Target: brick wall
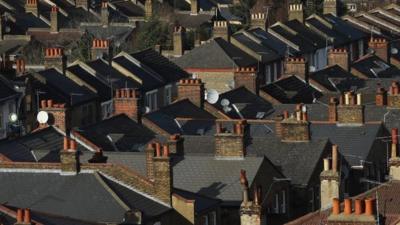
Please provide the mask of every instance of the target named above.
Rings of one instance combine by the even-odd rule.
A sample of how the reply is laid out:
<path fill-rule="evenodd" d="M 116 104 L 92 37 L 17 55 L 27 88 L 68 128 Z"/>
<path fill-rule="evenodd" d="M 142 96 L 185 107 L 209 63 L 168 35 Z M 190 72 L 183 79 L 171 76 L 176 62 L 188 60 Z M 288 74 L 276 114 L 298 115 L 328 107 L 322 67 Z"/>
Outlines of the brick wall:
<path fill-rule="evenodd" d="M 250 67 L 246 68 L 237 68 L 234 74 L 235 89 L 236 88 L 242 86 L 246 87 L 249 90 L 255 94 L 258 94 L 259 83 L 258 80 L 256 68 Z"/>
<path fill-rule="evenodd" d="M 117 89 L 115 93 L 114 100 L 114 114 L 125 114 L 136 121 L 140 122 L 141 118 L 141 104 L 140 93 L 138 90 L 130 89 Z"/>
<path fill-rule="evenodd" d="M 215 72 L 211 71 L 201 72 L 192 72 L 200 79 L 205 83 L 205 87 L 208 89 L 214 89 L 221 93 L 231 90 L 228 86 L 230 84 L 234 81 L 234 77 L 233 68 L 228 68 L 227 71 L 220 72 L 216 71 Z M 228 71 L 231 70 L 233 71 Z"/>
<path fill-rule="evenodd" d="M 238 123 L 234 124 L 234 128 L 230 131 L 228 131 L 224 128 L 223 128 L 221 123 L 217 122 L 217 130 L 215 136 L 215 157 L 232 157 L 234 158 L 239 157 L 244 157 L 245 155 L 244 137 L 245 123 Z"/>
<path fill-rule="evenodd" d="M 204 83 L 199 79 L 183 79 L 179 81 L 178 90 L 178 98 L 181 99 L 185 99 L 185 98 L 189 99 L 192 103 L 201 108 L 203 107 L 204 103 L 204 90 L 205 92 Z"/>

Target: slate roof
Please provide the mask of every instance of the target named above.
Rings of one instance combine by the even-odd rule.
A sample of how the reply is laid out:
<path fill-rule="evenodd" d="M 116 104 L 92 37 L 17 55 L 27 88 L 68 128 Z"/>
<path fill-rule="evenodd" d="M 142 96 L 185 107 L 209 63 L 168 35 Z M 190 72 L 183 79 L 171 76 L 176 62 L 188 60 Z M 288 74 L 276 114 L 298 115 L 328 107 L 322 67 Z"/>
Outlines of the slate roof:
<path fill-rule="evenodd" d="M 377 56 L 375 55 L 366 55 L 352 64 L 352 69 L 354 69 L 358 71 L 364 75 L 369 78 L 386 78 L 395 77 L 399 76 L 400 72 L 400 70 L 396 67 L 392 65 L 385 62 Z"/>
<path fill-rule="evenodd" d="M 190 15 L 192 14 L 188 11 L 189 12 L 181 12 L 183 11 L 176 13 L 175 18 L 174 18 L 178 24 L 186 28 L 196 28 L 200 27 L 204 24 L 212 23 L 211 22 L 212 18 L 214 17 L 214 13 L 210 14 L 211 13 L 202 13 L 200 12 L 196 15 Z"/>
<path fill-rule="evenodd" d="M 287 54 L 287 50 L 288 50 L 287 44 L 277 38 L 270 33 L 265 31 L 260 28 L 254 28 L 247 31 L 250 33 L 261 40 L 262 40 L 263 44 L 266 45 L 274 50 L 283 57 Z M 294 53 L 298 51 L 293 49 L 294 48 L 289 47 L 289 51 L 290 53 Z"/>
<path fill-rule="evenodd" d="M 5 202 L 9 205 L 21 208 L 30 208 L 33 210 L 53 214 L 59 214 L 61 211 L 64 216 L 76 219 L 90 221 L 98 221 L 118 223 L 123 221 L 125 212 L 129 210 L 119 200 L 117 196 L 121 194 L 128 207 L 131 206 L 144 211 L 145 214 L 151 215 L 164 213 L 168 208 L 130 190 L 119 189 L 118 185 L 102 177 L 91 174 L 79 174 L 75 176 L 62 176 L 56 173 L 38 173 L 0 172 L 0 181 L 4 184 L 0 188 L 0 201 Z M 116 189 L 116 196 L 110 189 Z"/>
<path fill-rule="evenodd" d="M 326 46 L 326 42 L 324 38 L 318 34 L 314 32 L 309 28 L 299 21 L 297 20 L 291 20 L 286 22 L 283 24 L 287 26 L 291 29 L 298 33 L 297 35 L 301 36 L 304 39 L 313 44 L 316 48 L 320 49 L 321 48 L 325 48 Z"/>
<path fill-rule="evenodd" d="M 368 37 L 369 34 L 362 31 L 355 27 L 350 25 L 341 18 L 333 15 L 331 14 L 327 14 L 323 15 L 323 18 L 331 24 L 332 24 L 335 29 L 341 33 L 347 35 L 348 38 L 350 38 L 350 40 L 355 41 Z"/>
<path fill-rule="evenodd" d="M 173 103 L 158 110 L 144 115 L 144 117 L 157 125 L 166 131 L 171 134 L 180 133 L 182 128 L 180 124 L 174 119 L 179 118 L 186 118 L 209 119 L 214 119 L 215 117 L 211 114 L 204 110 L 198 107 L 188 100 L 184 99 Z"/>
<path fill-rule="evenodd" d="M 44 129 L 25 135 L 16 139 L 10 140 L 4 140 L 0 142 L 0 153 L 6 157 L 13 161 L 24 162 L 59 162 L 59 152 L 63 147 L 63 139 L 64 135 L 54 128 L 53 127 L 49 127 Z M 78 144 L 78 150 L 85 151 L 85 148 Z"/>
<path fill-rule="evenodd" d="M 351 42 L 350 35 L 349 35 L 342 33 L 331 24 L 329 26 L 325 24 L 318 19 L 316 18 L 319 16 L 313 16 L 307 19 L 306 18 L 306 23 L 308 26 L 312 26 L 313 28 L 319 30 L 317 31 L 321 32 L 329 38 L 333 39 L 329 41 L 335 46 L 342 46 Z M 321 19 L 323 19 L 322 16 Z"/>
<path fill-rule="evenodd" d="M 352 83 L 357 82 L 359 82 L 361 79 L 348 72 L 341 67 L 337 65 L 333 65 L 333 66 L 328 67 L 318 71 L 309 74 L 309 79 L 316 82 L 317 83 L 328 91 L 334 92 L 341 91 L 345 91 L 350 90 L 351 86 L 353 86 Z"/>
<path fill-rule="evenodd" d="M 8 99 L 12 97 L 16 97 L 18 94 L 12 87 L 6 79 L 1 76 L 0 77 L 0 101 L 5 100 L 3 99 Z"/>
<path fill-rule="evenodd" d="M 253 66 L 257 64 L 256 60 L 238 48 L 221 38 L 216 38 L 200 46 L 193 49 L 186 54 L 178 58 L 174 61 L 177 65 L 184 69 L 191 68 L 216 69 L 233 69 L 233 67 L 240 67 Z"/>
<path fill-rule="evenodd" d="M 313 52 L 317 50 L 317 48 L 314 44 L 298 34 L 292 32 L 286 29 L 281 23 L 277 23 L 269 28 L 269 32 L 274 32 L 283 37 L 291 43 L 292 43 L 299 47 L 299 51 L 302 53 L 309 53 Z M 279 38 L 278 35 L 277 38 Z"/>
<path fill-rule="evenodd" d="M 71 106 L 77 105 L 85 103 L 89 101 L 94 101 L 98 96 L 87 88 L 79 85 L 62 74 L 55 69 L 48 69 L 38 72 L 38 75 L 37 74 L 33 74 L 36 80 L 35 85 L 36 89 L 41 89 L 39 90 L 47 93 L 42 94 L 41 97 L 43 99 L 54 99 L 55 102 L 64 103 Z M 45 83 L 43 83 L 39 80 L 42 76 L 45 80 Z M 39 74 L 39 79 L 37 78 Z"/>
<path fill-rule="evenodd" d="M 156 134 L 147 128 L 137 123 L 124 114 L 122 114 L 109 118 L 95 124 L 91 125 L 87 127 L 79 128 L 77 132 L 91 142 L 104 151 L 143 151 L 149 142 L 156 138 Z"/>
<path fill-rule="evenodd" d="M 320 98 L 323 94 L 315 88 L 306 83 L 302 80 L 297 77 L 296 75 L 284 77 L 274 82 L 264 86 L 260 88 L 261 90 L 274 98 L 280 102 L 284 104 L 293 103 L 313 103 L 314 100 Z"/>
<path fill-rule="evenodd" d="M 239 87 L 221 94 L 217 102 L 213 106 L 228 116 L 233 119 L 240 119 L 242 115 L 244 118 L 251 119 L 257 119 L 257 113 L 262 112 L 268 114 L 269 111 L 272 110 L 272 104 L 256 95 L 244 87 Z M 221 101 L 224 99 L 228 100 L 230 104 L 230 111 L 225 111 L 223 106 L 221 105 Z M 234 109 L 232 103 L 236 106 L 240 113 L 240 114 Z"/>

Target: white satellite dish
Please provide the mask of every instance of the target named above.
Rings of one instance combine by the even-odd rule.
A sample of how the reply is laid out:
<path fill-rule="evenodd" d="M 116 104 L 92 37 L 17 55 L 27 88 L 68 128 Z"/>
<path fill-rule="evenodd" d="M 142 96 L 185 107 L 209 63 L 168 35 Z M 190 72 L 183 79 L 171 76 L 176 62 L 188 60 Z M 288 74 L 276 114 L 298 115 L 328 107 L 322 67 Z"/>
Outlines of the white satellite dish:
<path fill-rule="evenodd" d="M 316 67 L 314 66 L 310 66 L 309 69 L 310 72 L 315 72 L 316 71 Z"/>
<path fill-rule="evenodd" d="M 12 123 L 14 123 L 18 121 L 18 115 L 15 113 L 11 113 L 9 116 L 9 121 Z"/>
<path fill-rule="evenodd" d="M 152 110 L 147 106 L 142 109 L 143 111 L 143 113 L 147 114 L 148 113 Z"/>
<path fill-rule="evenodd" d="M 211 90 L 207 90 L 206 94 L 206 98 L 207 102 L 211 104 L 216 104 L 214 103 L 218 102 L 219 97 L 219 93 L 215 90 L 213 89 L 209 89 Z"/>
<path fill-rule="evenodd" d="M 49 116 L 47 112 L 45 111 L 40 111 L 37 116 L 37 121 L 41 124 L 46 124 L 48 122 Z"/>
<path fill-rule="evenodd" d="M 394 54 L 398 54 L 399 50 L 396 48 L 391 48 L 391 54 L 396 55 Z"/>
<path fill-rule="evenodd" d="M 228 99 L 222 99 L 221 101 L 221 105 L 225 107 L 229 106 L 230 102 Z"/>

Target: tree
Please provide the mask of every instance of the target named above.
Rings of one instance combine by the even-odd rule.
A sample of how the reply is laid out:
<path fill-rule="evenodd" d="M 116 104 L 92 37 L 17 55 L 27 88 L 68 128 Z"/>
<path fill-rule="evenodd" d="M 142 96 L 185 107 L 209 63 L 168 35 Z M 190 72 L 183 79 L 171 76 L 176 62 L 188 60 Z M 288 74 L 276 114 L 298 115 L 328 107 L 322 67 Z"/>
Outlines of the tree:
<path fill-rule="evenodd" d="M 169 37 L 168 26 L 164 24 L 159 20 L 156 18 L 151 18 L 149 21 L 144 23 L 138 28 L 136 40 L 134 44 L 134 48 L 137 50 L 141 50 L 153 47 L 158 44 L 163 45 L 165 44 Z"/>

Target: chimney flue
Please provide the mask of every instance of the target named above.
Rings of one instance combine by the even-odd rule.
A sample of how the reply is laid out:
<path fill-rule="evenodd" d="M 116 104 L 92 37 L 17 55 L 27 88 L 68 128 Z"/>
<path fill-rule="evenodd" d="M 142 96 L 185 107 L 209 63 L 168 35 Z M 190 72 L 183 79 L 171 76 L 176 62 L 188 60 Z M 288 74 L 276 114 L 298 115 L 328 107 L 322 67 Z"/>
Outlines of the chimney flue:
<path fill-rule="evenodd" d="M 333 204 L 332 210 L 332 214 L 335 215 L 339 215 L 340 213 L 340 202 L 338 198 L 334 198 L 333 201 L 332 206 Z"/>
<path fill-rule="evenodd" d="M 190 100 L 192 103 L 201 108 L 203 108 L 204 104 L 204 98 L 205 88 L 204 83 L 200 80 L 202 79 L 181 79 L 178 85 L 178 98 L 179 100 L 186 99 Z"/>
<path fill-rule="evenodd" d="M 352 200 L 350 199 L 345 199 L 344 202 L 344 214 L 347 215 L 351 215 L 352 211 Z"/>

